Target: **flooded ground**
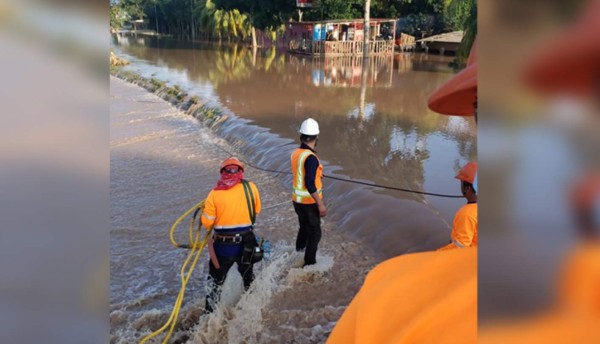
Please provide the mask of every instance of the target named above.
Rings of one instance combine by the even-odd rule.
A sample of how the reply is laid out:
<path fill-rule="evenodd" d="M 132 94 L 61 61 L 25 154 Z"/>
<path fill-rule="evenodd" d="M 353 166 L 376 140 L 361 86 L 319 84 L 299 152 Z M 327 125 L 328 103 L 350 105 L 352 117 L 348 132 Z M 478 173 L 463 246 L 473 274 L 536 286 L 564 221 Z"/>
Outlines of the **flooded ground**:
<path fill-rule="evenodd" d="M 124 343 L 139 340 L 140 335 L 160 326 L 167 318 L 178 291 L 178 271 L 187 251 L 174 249 L 168 241 L 168 227 L 178 216 L 207 194 L 216 181 L 215 167 L 230 151 L 259 167 L 285 171 L 289 170 L 289 155 L 296 146 L 298 126 L 309 115 L 318 121 L 322 130 L 317 149 L 327 175 L 408 189 L 457 195 L 459 187 L 453 176 L 460 165 L 476 158 L 475 128 L 471 120 L 437 115 L 426 108 L 427 97 L 452 74 L 445 57 L 409 54 L 373 59 L 363 67 L 362 59 L 342 58 L 324 60 L 280 54 L 274 50 L 258 51 L 237 47 L 216 48 L 196 43 L 137 37 L 122 37 L 113 41 L 113 50 L 133 63 L 125 68 L 181 86 L 186 91 L 223 108 L 228 120 L 209 131 L 192 118 L 179 113 L 156 97 L 132 86 L 120 84 L 111 89 L 111 341 Z M 333 325 L 362 282 L 366 271 L 377 262 L 403 253 L 434 249 L 448 242 L 451 219 L 464 200 L 419 195 L 325 179 L 325 196 L 329 211 L 315 271 L 296 269 L 299 257 L 292 250 L 297 224 L 289 199 L 290 177 L 249 168 L 246 175 L 260 187 L 265 208 L 258 221 L 258 227 L 275 244 L 270 262 L 261 263 L 262 277 L 257 278 L 256 289 L 240 298 L 233 275 L 230 304 L 212 317 L 200 317 L 204 294 L 205 262 L 199 264 L 182 310 L 182 325 L 176 334 L 181 341 L 208 343 L 322 343 Z"/>
<path fill-rule="evenodd" d="M 228 156 L 221 148 L 236 151 L 236 149 L 192 118 L 176 110 L 156 96 L 117 79 L 111 79 L 111 298 L 111 343 L 137 343 L 142 336 L 163 325 L 168 318 L 180 287 L 179 270 L 189 251 L 175 248 L 169 243 L 169 228 L 176 218 L 207 195 L 216 184 L 218 164 Z M 289 191 L 269 173 L 248 169 L 245 177 L 259 185 L 264 210 L 257 218 L 257 231 L 273 243 L 270 258 L 256 265 L 257 277 L 250 292 L 241 297 L 242 283 L 236 268 L 232 268 L 225 286 L 223 306 L 212 316 L 200 316 L 204 301 L 208 255 L 203 253 L 190 281 L 174 338 L 180 342 L 189 339 L 194 343 L 286 343 L 296 339 L 298 343 L 314 343 L 323 342 L 331 328 L 362 282 L 361 278 L 376 261 L 375 252 L 362 240 L 350 241 L 336 229 L 333 222 L 325 221 L 317 264 L 309 269 L 300 269 L 304 255 L 295 252 L 296 216 L 291 205 Z M 176 241 L 187 243 L 187 221 L 176 231 Z"/>

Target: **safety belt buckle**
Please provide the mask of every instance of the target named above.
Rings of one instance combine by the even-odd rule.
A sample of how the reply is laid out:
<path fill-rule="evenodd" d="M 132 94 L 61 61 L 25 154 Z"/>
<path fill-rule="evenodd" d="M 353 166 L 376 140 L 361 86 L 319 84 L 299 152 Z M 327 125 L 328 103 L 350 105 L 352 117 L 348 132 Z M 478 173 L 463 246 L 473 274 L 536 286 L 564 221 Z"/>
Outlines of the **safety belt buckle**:
<path fill-rule="evenodd" d="M 243 240 L 242 236 L 240 234 L 236 234 L 234 235 L 216 235 L 216 240 L 219 242 L 228 243 L 232 243 L 237 244 L 242 242 Z"/>

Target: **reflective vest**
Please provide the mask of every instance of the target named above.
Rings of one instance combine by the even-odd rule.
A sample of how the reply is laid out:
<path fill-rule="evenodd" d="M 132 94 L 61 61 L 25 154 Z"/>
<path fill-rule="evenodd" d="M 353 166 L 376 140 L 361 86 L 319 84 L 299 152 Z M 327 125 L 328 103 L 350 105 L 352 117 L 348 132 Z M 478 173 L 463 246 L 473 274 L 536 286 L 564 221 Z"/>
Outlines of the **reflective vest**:
<path fill-rule="evenodd" d="M 304 204 L 312 204 L 316 203 L 306 188 L 304 184 L 305 171 L 304 164 L 306 160 L 310 155 L 314 155 L 318 162 L 318 157 L 309 149 L 298 148 L 291 154 L 291 167 L 293 175 L 293 182 L 292 200 L 297 203 Z M 322 193 L 322 166 L 319 162 L 315 178 L 315 184 L 318 194 L 321 199 L 323 198 Z"/>

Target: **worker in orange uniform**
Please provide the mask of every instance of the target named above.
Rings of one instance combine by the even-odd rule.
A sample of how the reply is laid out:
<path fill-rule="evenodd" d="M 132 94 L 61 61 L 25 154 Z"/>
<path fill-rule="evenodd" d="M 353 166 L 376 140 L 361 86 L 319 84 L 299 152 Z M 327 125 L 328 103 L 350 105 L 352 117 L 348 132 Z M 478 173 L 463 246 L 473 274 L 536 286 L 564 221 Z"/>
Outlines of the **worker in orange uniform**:
<path fill-rule="evenodd" d="M 477 193 L 476 189 L 477 169 L 477 164 L 473 162 L 469 162 L 462 168 L 455 178 L 461 180 L 461 191 L 463 195 L 467 200 L 467 204 L 462 207 L 456 214 L 453 222 L 453 226 L 451 234 L 451 242 L 447 245 L 439 249 L 440 250 L 477 246 L 478 237 L 477 232 L 478 228 L 477 213 Z"/>
<path fill-rule="evenodd" d="M 389 259 L 379 264 L 368 273 L 362 286 L 340 318 L 325 344 L 402 344 L 425 343 L 461 343 L 469 344 L 477 342 L 477 249 L 471 247 L 460 250 L 432 251 L 403 255 Z"/>
<path fill-rule="evenodd" d="M 376 266 L 367 276 L 361 288 L 339 320 L 328 339 L 327 344 L 436 343 L 475 343 L 477 339 L 477 251 L 475 247 L 477 243 L 477 209 L 476 180 L 477 164 L 469 161 L 455 177 L 461 181 L 461 190 L 468 203 L 456 213 L 452 234 L 452 243 L 435 252 L 427 252 L 404 255 L 390 259 Z M 460 247 L 465 249 L 453 250 Z"/>
<path fill-rule="evenodd" d="M 340 318 L 327 340 L 327 344 L 392 344 L 435 343 L 462 343 L 469 344 L 477 342 L 477 247 L 466 247 L 462 250 L 455 249 L 408 254 L 389 259 L 379 264 L 368 273 L 362 286 Z M 477 92 L 477 72 L 476 43 L 474 43 L 468 61 L 467 67 L 439 88 L 429 100 L 428 105 L 434 111 L 449 115 L 476 116 Z M 468 201 L 471 193 L 476 196 L 476 164 L 472 179 L 468 178 L 464 184 L 461 177 L 461 186 Z"/>
<path fill-rule="evenodd" d="M 313 118 L 309 118 L 302 122 L 299 132 L 301 144 L 291 155 L 291 168 L 293 176 L 292 185 L 293 183 L 292 199 L 295 211 L 298 217 L 299 223 L 299 229 L 296 242 L 296 250 L 301 251 L 305 248 L 304 262 L 304 266 L 311 265 L 316 263 L 316 255 L 321 235 L 320 217 L 325 217 L 327 212 L 326 206 L 323 201 L 322 188 L 322 172 L 323 168 L 318 159 L 315 149 L 320 131 L 318 123 Z"/>
<path fill-rule="evenodd" d="M 253 230 L 254 217 L 261 212 L 261 204 L 259 192 L 255 184 L 244 180 L 244 166 L 236 157 L 231 157 L 222 162 L 220 169 L 221 176 L 216 186 L 207 196 L 201 218 L 202 224 L 207 230 L 213 230 L 213 235 L 209 242 L 209 251 L 210 255 L 208 280 L 210 285 L 210 291 L 206 297 L 205 313 L 212 312 L 219 300 L 220 290 L 233 263 L 237 263 L 239 272 L 242 276 L 245 289 L 249 288 L 254 278 L 252 258 L 244 255 L 244 246 L 250 246 L 254 247 L 256 240 Z"/>

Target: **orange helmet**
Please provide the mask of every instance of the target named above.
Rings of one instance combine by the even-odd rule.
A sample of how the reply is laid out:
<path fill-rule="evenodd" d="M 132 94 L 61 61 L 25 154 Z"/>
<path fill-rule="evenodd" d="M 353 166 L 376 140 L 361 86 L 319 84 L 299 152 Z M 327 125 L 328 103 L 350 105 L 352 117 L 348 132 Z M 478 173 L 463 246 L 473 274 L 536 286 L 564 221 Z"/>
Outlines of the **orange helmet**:
<path fill-rule="evenodd" d="M 223 161 L 220 166 L 220 172 L 221 172 L 228 166 L 234 165 L 239 167 L 242 171 L 244 171 L 244 167 L 241 161 L 235 157 L 230 157 Z"/>
<path fill-rule="evenodd" d="M 441 114 L 459 116 L 473 116 L 475 113 L 475 104 L 477 100 L 477 40 L 475 40 L 471 49 L 466 68 L 459 72 L 436 90 L 430 97 L 427 102 L 428 108 Z"/>
<path fill-rule="evenodd" d="M 473 162 L 469 162 L 463 167 L 455 177 L 457 179 L 467 182 L 471 184 L 474 184 L 477 174 L 477 163 Z"/>

